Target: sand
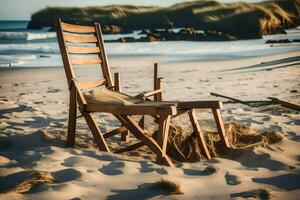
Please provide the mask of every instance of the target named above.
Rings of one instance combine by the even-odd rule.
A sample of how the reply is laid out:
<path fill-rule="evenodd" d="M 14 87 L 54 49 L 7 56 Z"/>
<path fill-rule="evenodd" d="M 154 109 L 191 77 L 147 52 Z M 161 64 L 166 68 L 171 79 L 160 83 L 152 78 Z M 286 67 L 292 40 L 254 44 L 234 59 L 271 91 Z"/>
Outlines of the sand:
<path fill-rule="evenodd" d="M 76 147 L 67 149 L 64 144 L 67 119 L 68 93 L 64 72 L 60 66 L 56 68 L 25 68 L 0 70 L 0 199 L 241 199 L 245 198 L 264 199 L 298 199 L 300 194 L 300 153 L 299 149 L 300 135 L 300 112 L 277 105 L 255 107 L 239 104 L 225 104 L 222 115 L 226 122 L 234 122 L 245 125 L 255 132 L 276 131 L 284 136 L 282 141 L 272 144 L 256 146 L 234 152 L 227 157 L 218 157 L 193 163 L 177 163 L 175 168 L 164 167 L 152 163 L 153 157 L 146 148 L 126 154 L 120 155 L 96 151 L 93 139 L 84 121 L 80 119 L 78 125 Z M 123 91 L 130 94 L 135 94 L 152 88 L 153 62 L 159 62 L 159 75 L 164 77 L 163 82 L 165 100 L 198 100 L 211 99 L 228 100 L 210 96 L 210 91 L 245 100 L 267 100 L 268 95 L 281 98 L 300 104 L 300 65 L 299 52 L 288 53 L 262 57 L 217 61 L 169 62 L 167 57 L 111 57 L 110 62 L 112 72 L 120 72 Z M 212 114 L 209 110 L 197 110 L 199 122 L 205 131 L 215 131 Z M 109 115 L 101 114 L 98 121 L 102 132 L 110 130 L 119 124 Z M 180 188 L 180 194 L 172 194 L 156 185 L 169 181 Z M 186 116 L 182 116 L 172 122 L 190 130 L 190 125 Z M 86 69 L 78 69 L 82 76 L 88 79 L 95 77 L 98 73 L 92 73 L 93 67 Z M 108 142 L 115 149 L 120 143 L 117 135 L 113 140 Z M 154 129 L 150 118 L 146 118 L 148 130 Z"/>

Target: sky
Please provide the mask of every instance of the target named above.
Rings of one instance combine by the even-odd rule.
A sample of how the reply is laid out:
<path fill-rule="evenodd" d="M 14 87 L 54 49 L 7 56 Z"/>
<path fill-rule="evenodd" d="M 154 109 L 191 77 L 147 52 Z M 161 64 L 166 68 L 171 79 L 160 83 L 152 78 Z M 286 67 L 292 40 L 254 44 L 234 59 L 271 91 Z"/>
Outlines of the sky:
<path fill-rule="evenodd" d="M 0 0 L 0 20 L 30 20 L 31 14 L 47 7 L 54 6 L 70 6 L 68 7 L 74 6 L 78 7 L 89 6 L 99 6 L 103 5 L 122 4 L 140 5 L 144 5 L 151 6 L 149 5 L 165 6 L 169 6 L 173 4 L 187 1 L 189 0 Z M 218 0 L 224 2 L 233 2 L 240 1 L 242 0 Z M 256 2 L 261 0 L 243 0 L 249 2 Z"/>

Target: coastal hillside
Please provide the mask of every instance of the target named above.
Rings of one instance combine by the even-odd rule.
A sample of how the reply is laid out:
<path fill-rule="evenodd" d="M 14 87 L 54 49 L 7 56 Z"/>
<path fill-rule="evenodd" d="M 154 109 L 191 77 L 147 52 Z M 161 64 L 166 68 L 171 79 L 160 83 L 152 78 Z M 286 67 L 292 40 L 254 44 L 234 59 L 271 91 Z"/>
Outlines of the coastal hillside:
<path fill-rule="evenodd" d="M 156 7 L 134 6 L 124 5 L 76 8 L 56 7 L 49 7 L 38 12 L 32 15 L 28 28 L 37 29 L 44 27 L 54 27 L 55 19 L 59 17 L 68 22 L 84 24 L 91 24 L 95 22 L 101 23 L 104 33 L 122 33 L 131 32 L 134 30 L 170 28 L 191 27 L 194 29 L 200 30 L 221 32 L 233 36 L 238 39 L 260 38 L 262 35 L 280 33 L 284 33 L 284 29 L 295 27 L 300 25 L 300 0 L 275 0 L 256 3 L 222 3 L 214 1 L 193 1 L 176 4 L 169 7 Z"/>

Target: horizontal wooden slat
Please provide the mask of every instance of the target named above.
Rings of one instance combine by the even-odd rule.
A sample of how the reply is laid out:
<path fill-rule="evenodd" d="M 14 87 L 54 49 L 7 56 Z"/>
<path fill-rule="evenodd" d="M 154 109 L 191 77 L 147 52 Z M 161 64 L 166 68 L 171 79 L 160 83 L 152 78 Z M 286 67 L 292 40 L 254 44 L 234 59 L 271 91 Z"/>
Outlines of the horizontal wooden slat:
<path fill-rule="evenodd" d="M 198 109 L 207 109 L 211 108 L 218 109 L 222 109 L 222 102 L 213 100 L 204 100 L 202 101 L 177 101 L 177 108 L 180 109 L 189 109 L 193 108 Z"/>
<path fill-rule="evenodd" d="M 159 103 L 156 107 L 153 103 L 153 106 L 144 106 L 136 104 L 132 105 L 124 106 L 105 104 L 98 104 L 88 103 L 85 108 L 87 112 L 105 112 L 114 114 L 129 115 L 176 115 L 177 113 L 176 107 L 172 106 L 160 106 Z"/>
<path fill-rule="evenodd" d="M 78 85 L 77 86 L 81 89 L 87 89 L 94 88 L 98 86 L 104 85 L 106 82 L 106 80 L 104 79 L 102 80 L 89 81 L 85 82 L 78 82 Z"/>
<path fill-rule="evenodd" d="M 68 52 L 71 53 L 100 53 L 100 51 L 99 47 L 89 47 L 73 46 L 67 46 Z"/>
<path fill-rule="evenodd" d="M 135 150 L 144 146 L 145 146 L 145 143 L 143 142 L 136 142 L 138 143 L 134 143 L 134 144 L 124 148 L 116 150 L 116 151 L 113 152 L 119 154 L 126 152 Z"/>
<path fill-rule="evenodd" d="M 94 36 L 84 36 L 70 35 L 64 34 L 64 39 L 66 42 L 81 43 L 92 43 L 97 42 L 97 38 Z"/>
<path fill-rule="evenodd" d="M 95 27 L 93 26 L 87 26 L 77 25 L 69 24 L 62 22 L 61 25 L 63 31 L 78 33 L 94 33 L 95 31 Z"/>
<path fill-rule="evenodd" d="M 159 93 L 162 93 L 163 90 L 162 89 L 158 89 L 156 90 L 144 92 L 138 95 L 139 96 L 141 96 L 145 98 L 148 97 L 152 96 Z"/>
<path fill-rule="evenodd" d="M 104 139 L 105 138 L 108 138 L 113 136 L 117 134 L 123 133 L 124 132 L 129 130 L 124 126 L 123 126 L 119 128 L 118 128 L 103 134 Z"/>
<path fill-rule="evenodd" d="M 101 59 L 98 57 L 96 58 L 70 58 L 70 63 L 75 65 L 88 64 L 98 64 L 102 63 Z"/>

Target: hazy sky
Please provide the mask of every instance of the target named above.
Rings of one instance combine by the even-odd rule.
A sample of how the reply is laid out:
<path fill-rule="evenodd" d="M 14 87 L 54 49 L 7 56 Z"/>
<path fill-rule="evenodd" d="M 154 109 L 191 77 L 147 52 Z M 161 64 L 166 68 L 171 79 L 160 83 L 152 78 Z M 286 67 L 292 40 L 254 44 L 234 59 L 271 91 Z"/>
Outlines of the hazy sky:
<path fill-rule="evenodd" d="M 145 5 L 152 5 L 167 6 L 171 5 L 175 3 L 184 2 L 188 0 L 0 0 L 0 20 L 29 20 L 31 15 L 31 14 L 44 8 L 50 6 L 79 6 L 77 7 L 86 6 L 104 5 L 119 4 Z M 224 2 L 229 2 L 240 1 L 242 0 L 218 0 Z M 250 2 L 261 1 L 259 0 L 244 0 Z"/>

